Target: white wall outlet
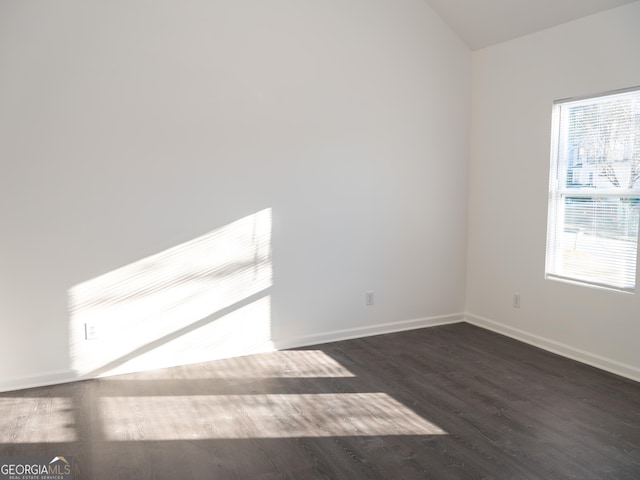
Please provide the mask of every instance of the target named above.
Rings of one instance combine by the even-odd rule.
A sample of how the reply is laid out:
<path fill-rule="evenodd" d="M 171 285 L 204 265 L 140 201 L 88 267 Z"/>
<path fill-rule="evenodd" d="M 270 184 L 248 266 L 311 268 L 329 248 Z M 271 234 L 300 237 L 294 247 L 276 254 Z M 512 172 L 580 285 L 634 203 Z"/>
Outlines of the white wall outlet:
<path fill-rule="evenodd" d="M 371 306 L 374 305 L 374 292 L 365 292 L 365 303 L 367 306 Z"/>
<path fill-rule="evenodd" d="M 88 340 L 93 340 L 98 338 L 99 334 L 97 324 L 96 322 L 86 322 L 85 325 L 85 339 Z"/>
<path fill-rule="evenodd" d="M 520 308 L 521 306 L 521 297 L 519 293 L 514 293 L 513 295 L 513 299 L 512 306 L 515 308 Z"/>

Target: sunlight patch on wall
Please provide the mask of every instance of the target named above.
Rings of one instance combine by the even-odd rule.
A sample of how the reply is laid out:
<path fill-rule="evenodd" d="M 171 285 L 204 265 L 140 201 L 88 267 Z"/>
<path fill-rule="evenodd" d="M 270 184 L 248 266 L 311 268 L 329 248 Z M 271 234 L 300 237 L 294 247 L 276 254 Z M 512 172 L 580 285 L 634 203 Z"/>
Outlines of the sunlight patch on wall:
<path fill-rule="evenodd" d="M 77 435 L 74 425 L 74 402 L 72 398 L 58 397 L 26 397 L 17 402 L 15 398 L 0 398 L 0 411 L 6 412 L 10 410 L 11 414 L 0 417 L 0 444 L 72 442 L 77 440 Z"/>
<path fill-rule="evenodd" d="M 70 354 L 73 368 L 82 376 L 88 377 L 145 370 L 272 350 L 271 337 L 269 288 L 272 282 L 271 239 L 271 209 L 266 209 L 214 230 L 207 234 L 77 285 L 69 290 L 70 325 Z M 95 340 L 85 340 L 85 324 L 94 325 L 99 335 Z"/>
<path fill-rule="evenodd" d="M 334 393 L 330 394 L 209 395 L 148 397 L 104 397 L 99 399 L 99 407 L 102 417 L 105 440 L 117 441 L 280 438 L 351 436 L 443 435 L 448 433 L 385 393 Z"/>

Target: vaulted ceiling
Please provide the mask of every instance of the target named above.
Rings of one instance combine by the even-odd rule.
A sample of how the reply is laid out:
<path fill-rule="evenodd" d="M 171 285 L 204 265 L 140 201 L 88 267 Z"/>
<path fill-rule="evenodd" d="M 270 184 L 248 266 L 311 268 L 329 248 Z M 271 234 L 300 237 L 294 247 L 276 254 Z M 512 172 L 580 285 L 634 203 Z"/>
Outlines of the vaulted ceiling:
<path fill-rule="evenodd" d="M 432 7 L 468 45 L 473 50 L 479 49 L 542 30 L 586 16 L 634 2 L 639 0 L 426 0 Z"/>

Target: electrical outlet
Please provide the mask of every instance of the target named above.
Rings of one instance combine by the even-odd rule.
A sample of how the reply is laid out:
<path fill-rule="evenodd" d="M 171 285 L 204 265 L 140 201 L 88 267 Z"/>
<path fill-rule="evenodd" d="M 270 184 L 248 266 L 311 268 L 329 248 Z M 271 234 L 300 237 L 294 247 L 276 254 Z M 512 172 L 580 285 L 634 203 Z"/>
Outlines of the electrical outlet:
<path fill-rule="evenodd" d="M 98 338 L 99 334 L 97 324 L 94 322 L 86 322 L 85 325 L 85 339 L 88 340 L 93 340 Z"/>
<path fill-rule="evenodd" d="M 374 292 L 366 292 L 365 295 L 365 304 L 368 306 L 370 306 L 374 305 Z"/>
<path fill-rule="evenodd" d="M 514 293 L 513 296 L 513 301 L 512 306 L 515 308 L 520 308 L 521 306 L 521 297 L 519 293 Z"/>

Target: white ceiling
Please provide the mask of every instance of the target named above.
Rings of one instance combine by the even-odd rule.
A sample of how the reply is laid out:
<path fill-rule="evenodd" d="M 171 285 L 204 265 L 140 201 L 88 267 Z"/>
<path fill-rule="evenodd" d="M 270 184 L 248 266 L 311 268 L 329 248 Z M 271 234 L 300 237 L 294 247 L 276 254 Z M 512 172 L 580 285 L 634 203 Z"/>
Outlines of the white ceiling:
<path fill-rule="evenodd" d="M 545 29 L 602 11 L 632 3 L 637 0 L 426 0 L 432 7 L 468 45 L 473 50 L 496 44 Z"/>

